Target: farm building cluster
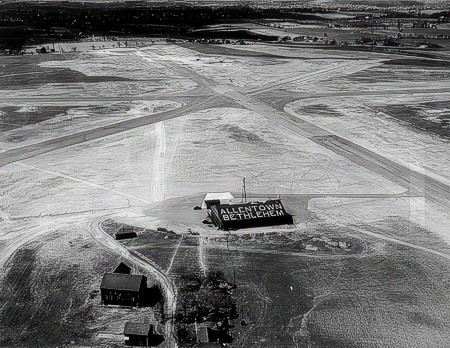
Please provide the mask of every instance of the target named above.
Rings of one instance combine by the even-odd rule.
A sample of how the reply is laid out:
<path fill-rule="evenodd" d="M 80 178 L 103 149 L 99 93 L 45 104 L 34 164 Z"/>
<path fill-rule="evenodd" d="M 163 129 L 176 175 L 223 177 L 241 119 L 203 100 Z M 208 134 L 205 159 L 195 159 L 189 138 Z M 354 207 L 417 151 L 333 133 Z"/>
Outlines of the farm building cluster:
<path fill-rule="evenodd" d="M 147 278 L 143 275 L 135 274 L 131 274 L 131 267 L 121 262 L 113 272 L 104 274 L 100 287 L 102 304 L 106 306 L 138 307 L 151 306 L 158 302 L 162 297 L 159 288 L 147 288 Z M 164 340 L 164 336 L 154 333 L 154 325 L 150 323 L 142 323 L 126 322 L 124 329 L 125 345 L 134 346 L 157 346 Z"/>

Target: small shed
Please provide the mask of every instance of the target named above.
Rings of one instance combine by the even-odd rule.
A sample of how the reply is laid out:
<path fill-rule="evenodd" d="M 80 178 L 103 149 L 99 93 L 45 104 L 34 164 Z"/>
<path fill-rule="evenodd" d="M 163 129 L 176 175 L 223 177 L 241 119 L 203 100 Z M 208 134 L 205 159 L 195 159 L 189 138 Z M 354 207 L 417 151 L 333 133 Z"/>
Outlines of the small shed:
<path fill-rule="evenodd" d="M 122 262 L 116 267 L 116 268 L 113 272 L 113 273 L 130 274 L 131 274 L 131 267 Z"/>
<path fill-rule="evenodd" d="M 197 344 L 203 347 L 210 346 L 214 346 L 218 345 L 219 346 L 223 343 L 231 343 L 233 340 L 232 336 L 229 335 L 228 332 L 211 328 L 208 323 L 201 323 L 196 326 Z"/>
<path fill-rule="evenodd" d="M 149 324 L 142 323 L 126 322 L 124 327 L 125 345 L 132 346 L 149 346 L 150 337 L 153 332 L 153 325 Z"/>
<path fill-rule="evenodd" d="M 127 239 L 136 238 L 137 236 L 136 232 L 134 232 L 131 228 L 123 226 L 122 227 L 118 232 L 114 234 L 116 240 L 120 240 Z"/>
<path fill-rule="evenodd" d="M 135 275 L 119 273 L 105 273 L 100 286 L 102 304 L 107 305 L 115 305 L 137 307 L 141 307 L 146 303 L 147 283 L 147 278 L 142 275 Z"/>
<path fill-rule="evenodd" d="M 197 342 L 200 343 L 204 343 L 209 342 L 208 335 L 207 326 L 204 324 L 199 324 L 195 326 L 197 327 L 196 328 Z"/>
<path fill-rule="evenodd" d="M 202 209 L 209 209 L 211 205 L 223 204 L 227 204 L 231 203 L 234 198 L 234 196 L 229 192 L 217 192 L 215 193 L 207 193 L 203 201 L 202 205 Z"/>

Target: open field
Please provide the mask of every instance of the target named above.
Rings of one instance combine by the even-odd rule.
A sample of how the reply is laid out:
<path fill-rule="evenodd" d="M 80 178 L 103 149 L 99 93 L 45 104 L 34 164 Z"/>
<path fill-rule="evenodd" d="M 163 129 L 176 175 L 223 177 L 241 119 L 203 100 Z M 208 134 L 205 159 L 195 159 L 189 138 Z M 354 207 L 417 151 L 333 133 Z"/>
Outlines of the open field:
<path fill-rule="evenodd" d="M 380 253 L 367 253 L 361 258 L 327 260 L 263 254 L 241 251 L 232 256 L 237 270 L 238 294 L 246 320 L 252 324 L 245 327 L 237 327 L 236 346 L 265 346 L 270 347 L 305 346 L 321 347 L 352 346 L 376 347 L 396 345 L 408 347 L 421 347 L 427 344 L 436 347 L 444 347 L 448 339 L 444 329 L 448 308 L 443 296 L 448 290 L 448 283 L 442 284 L 442 278 L 448 270 L 446 263 L 439 260 L 432 270 L 423 266 L 423 258 L 417 259 L 420 255 L 395 247 L 376 245 Z M 222 254 L 207 250 L 210 268 L 225 263 L 226 259 Z M 393 277 L 399 281 L 392 282 Z"/>
<path fill-rule="evenodd" d="M 450 253 L 449 172 L 448 101 L 450 67 L 445 64 L 409 64 L 401 52 L 389 53 L 287 47 L 262 44 L 243 46 L 167 45 L 160 43 L 142 48 L 107 48 L 63 55 L 56 54 L 0 58 L 7 70 L 0 78 L 0 194 L 0 345 L 17 346 L 49 345 L 119 346 L 125 320 L 158 321 L 157 330 L 167 338 L 162 346 L 176 346 L 173 319 L 180 299 L 177 289 L 181 275 L 220 270 L 237 285 L 232 295 L 240 313 L 232 330 L 233 346 L 248 347 L 424 347 L 445 347 L 449 339 L 449 281 Z M 263 199 L 280 195 L 288 212 L 293 213 L 295 225 L 225 232 L 201 223 L 207 212 L 192 209 L 201 205 L 205 192 L 230 191 L 238 197 L 245 176 L 248 196 Z M 130 263 L 134 270 L 147 274 L 151 283 L 162 287 L 165 302 L 157 308 L 133 310 L 101 307 L 97 290 L 103 273 L 112 270 L 120 260 Z M 139 238 L 120 242 L 110 238 L 121 223 L 135 227 Z"/>
<path fill-rule="evenodd" d="M 92 345 L 108 347 L 113 346 L 120 346 L 124 322 L 138 317 L 143 320 L 152 318 L 152 313 L 146 308 L 122 311 L 112 308 L 105 308 L 100 305 L 99 287 L 103 273 L 112 271 L 118 261 L 116 256 L 105 249 L 99 247 L 92 239 L 83 226 L 74 222 L 74 223 L 38 240 L 26 244 L 9 262 L 1 286 L 1 333 L 0 346 L 41 346 L 74 345 L 79 346 Z M 104 334 L 112 335 L 109 339 L 101 338 Z"/>

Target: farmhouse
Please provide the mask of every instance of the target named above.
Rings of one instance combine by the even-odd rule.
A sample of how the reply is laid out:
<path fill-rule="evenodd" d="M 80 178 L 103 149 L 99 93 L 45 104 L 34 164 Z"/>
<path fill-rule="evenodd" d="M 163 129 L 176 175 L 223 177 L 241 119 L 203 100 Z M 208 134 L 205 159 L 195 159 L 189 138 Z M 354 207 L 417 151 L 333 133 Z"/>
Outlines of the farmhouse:
<path fill-rule="evenodd" d="M 223 230 L 277 225 L 288 224 L 292 224 L 293 222 L 292 216 L 286 212 L 281 202 L 278 198 L 277 200 L 269 200 L 262 202 L 254 202 L 231 204 L 222 204 L 212 205 L 208 210 L 208 214 L 216 227 Z"/>
<path fill-rule="evenodd" d="M 101 290 L 101 294 L 102 304 L 107 305 L 119 305 L 124 306 L 139 307 L 144 305 L 146 301 L 147 285 L 147 278 L 142 275 L 134 275 L 119 273 L 105 273 L 102 280 L 100 288 Z"/>

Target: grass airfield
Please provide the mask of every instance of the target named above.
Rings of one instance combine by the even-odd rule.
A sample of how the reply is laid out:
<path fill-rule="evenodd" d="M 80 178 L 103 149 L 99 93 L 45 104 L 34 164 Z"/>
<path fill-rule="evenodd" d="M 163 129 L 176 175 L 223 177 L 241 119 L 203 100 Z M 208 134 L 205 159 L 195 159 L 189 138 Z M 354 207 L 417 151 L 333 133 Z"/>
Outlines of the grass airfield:
<path fill-rule="evenodd" d="M 223 269 L 228 279 L 237 276 L 236 300 L 248 325 L 235 324 L 233 347 L 386 347 L 445 347 L 449 339 L 449 296 L 450 238 L 448 204 L 449 161 L 448 114 L 449 67 L 441 64 L 405 65 L 399 53 L 333 51 L 310 48 L 271 47 L 260 43 L 251 46 L 169 45 L 159 43 L 144 48 L 108 48 L 72 53 L 0 58 L 8 69 L 0 79 L 0 165 L 1 189 L 0 208 L 0 345 L 13 346 L 53 345 L 100 346 L 121 346 L 124 320 L 160 320 L 159 332 L 167 337 L 162 346 L 174 347 L 173 321 L 161 321 L 157 309 L 121 310 L 101 307 L 98 289 L 103 273 L 113 270 L 120 259 L 133 265 L 135 269 L 148 275 L 151 282 L 169 284 L 164 304 L 168 313 L 176 310 L 176 294 L 170 293 L 181 273 Z M 250 196 L 266 197 L 280 195 L 288 212 L 294 214 L 295 226 L 231 231 L 231 236 L 201 223 L 206 213 L 193 210 L 207 191 L 231 191 L 239 195 L 244 176 Z M 105 219 L 142 228 L 137 240 L 110 244 L 98 228 Z M 314 238 L 353 245 L 347 251 L 336 248 L 315 249 Z M 141 265 L 122 248 L 139 252 L 149 260 L 149 265 Z M 175 231 L 177 238 L 170 239 L 155 230 L 160 227 Z M 42 322 L 47 322 L 49 334 L 42 335 Z"/>

